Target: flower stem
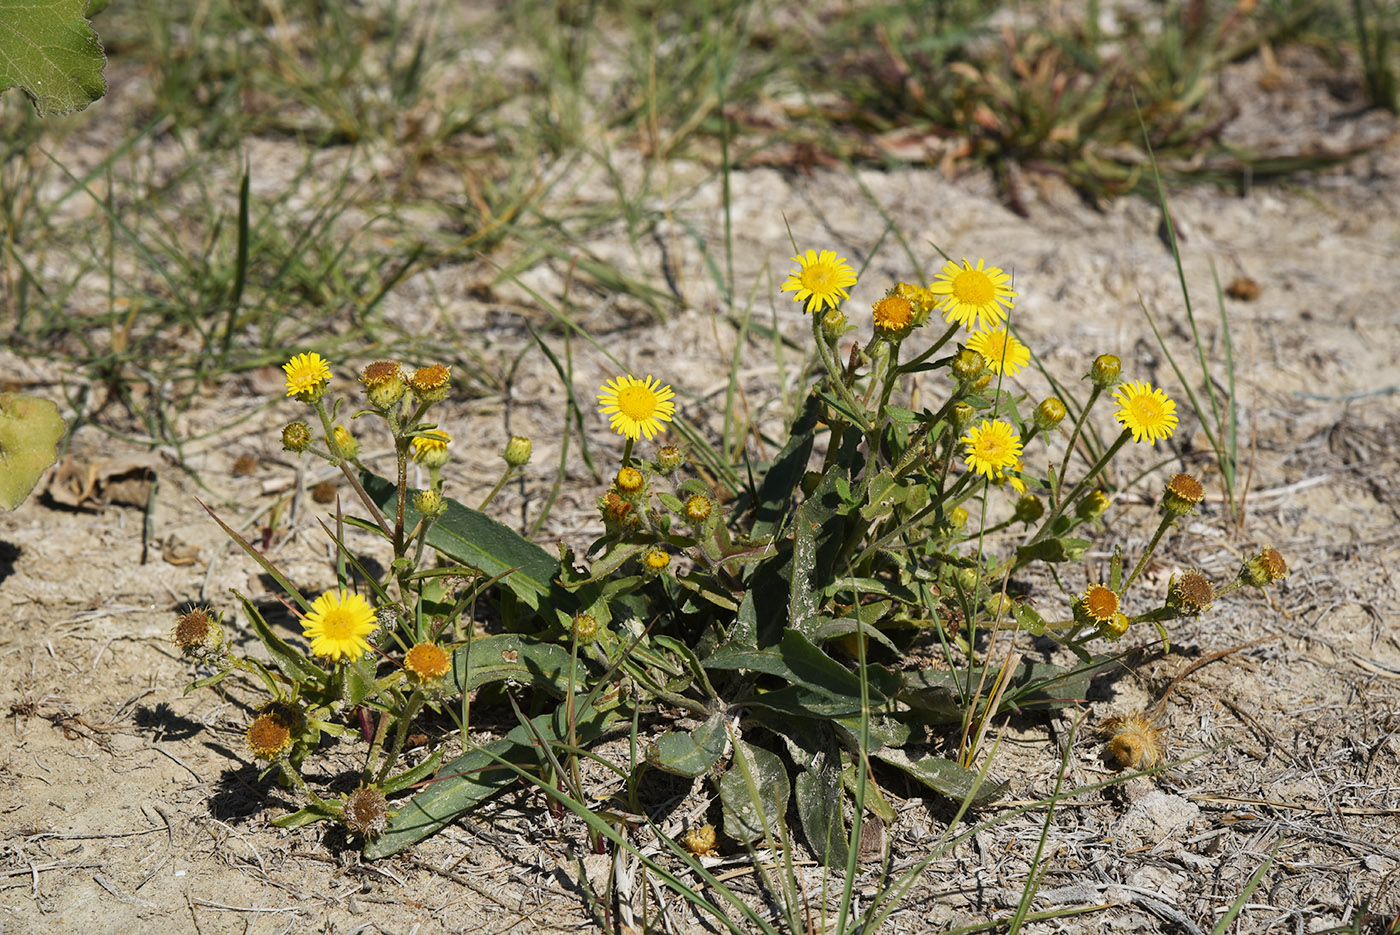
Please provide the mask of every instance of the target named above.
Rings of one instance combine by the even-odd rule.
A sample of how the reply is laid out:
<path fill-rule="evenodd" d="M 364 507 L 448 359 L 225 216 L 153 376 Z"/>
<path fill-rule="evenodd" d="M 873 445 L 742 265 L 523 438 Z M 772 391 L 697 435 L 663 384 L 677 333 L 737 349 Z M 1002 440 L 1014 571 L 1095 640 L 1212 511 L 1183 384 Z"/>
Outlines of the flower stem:
<path fill-rule="evenodd" d="M 1072 455 L 1080 433 L 1090 411 L 1102 392 L 1100 387 L 1094 386 L 1089 399 L 1081 411 L 1073 427 L 1060 470 L 1055 479 L 1055 486 L 1051 496 L 1052 506 L 1057 506 L 1061 503 L 1059 496 L 1068 467 L 1068 463 Z"/>

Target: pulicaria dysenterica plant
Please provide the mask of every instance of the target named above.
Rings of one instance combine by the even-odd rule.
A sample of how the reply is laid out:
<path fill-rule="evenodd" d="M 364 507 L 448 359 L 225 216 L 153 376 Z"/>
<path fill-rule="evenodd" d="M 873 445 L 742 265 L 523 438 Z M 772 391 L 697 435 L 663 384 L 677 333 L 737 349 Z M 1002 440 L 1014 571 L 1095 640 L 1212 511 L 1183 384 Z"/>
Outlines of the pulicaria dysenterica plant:
<path fill-rule="evenodd" d="M 452 435 L 431 418 L 451 388 L 447 367 L 375 360 L 362 369 L 353 404 L 343 397 L 330 361 L 309 350 L 285 364 L 287 399 L 311 412 L 282 431 L 284 448 L 340 467 L 354 495 L 324 528 L 336 547 L 335 586 L 309 596 L 251 546 L 238 540 L 283 588 L 298 621 L 275 627 L 241 594 L 239 627 L 251 628 L 266 652 L 243 656 L 223 614 L 202 605 L 182 613 L 172 639 L 203 672 L 195 686 L 242 674 L 266 693 L 247 727 L 247 751 L 300 793 L 306 807 L 277 821 L 289 827 L 330 817 L 363 839 L 368 857 L 387 855 L 427 836 L 522 776 L 585 803 L 580 757 L 605 733 L 636 731 L 630 759 L 608 764 L 624 781 L 602 808 L 617 828 L 645 816 L 648 770 L 708 778 L 718 796 L 714 829 L 677 845 L 676 855 L 786 840 L 794 826 L 816 859 L 841 866 L 849 838 L 846 797 L 858 787 L 863 808 L 889 820 L 884 778 L 900 771 L 937 793 L 981 804 L 1003 791 L 974 770 L 993 715 L 1076 704 L 1091 673 L 1116 657 L 1111 645 L 1149 623 L 1165 642 L 1171 621 L 1204 613 L 1225 593 L 1245 585 L 1262 588 L 1286 575 L 1285 560 L 1270 547 L 1244 562 L 1233 581 L 1216 584 L 1194 568 L 1171 580 L 1164 594 L 1144 594 L 1140 574 L 1167 534 L 1204 502 L 1202 484 L 1188 473 L 1172 474 L 1161 491 L 1159 525 L 1131 564 L 1114 548 L 1107 569 L 1077 571 L 1112 505 L 1114 458 L 1128 445 L 1169 441 L 1178 424 L 1175 403 L 1160 386 L 1123 378 L 1116 356 L 1087 359 L 1083 399 L 1033 398 L 1011 387 L 1032 352 L 1010 329 L 1017 296 L 1008 274 L 982 259 L 946 263 L 929 284 L 891 283 L 869 302 L 869 325 L 846 316 L 857 277 L 848 261 L 831 250 L 805 250 L 780 287 L 811 317 L 810 385 L 776 444 L 727 464 L 692 431 L 688 447 L 665 435 L 682 419 L 676 390 L 655 375 L 613 374 L 597 390 L 597 432 L 619 435 L 622 455 L 596 499 L 601 533 L 583 553 L 535 544 L 484 513 L 506 480 L 530 464 L 530 440 L 511 437 L 495 487 L 475 509 L 453 494 L 484 479 L 455 476 Z M 1022 631 L 1055 639 L 1066 649 L 1060 664 L 1021 661 L 994 646 Z M 302 776 L 305 760 L 333 749 L 356 756 L 359 768 L 318 789 Z M 392 439 L 392 459 L 382 465 L 361 463 L 360 424 L 377 420 Z M 469 740 L 473 706 L 486 706 L 516 725 L 485 744 Z M 347 525 L 375 534 L 379 553 L 349 547 Z M 1152 744 L 1124 762 L 1155 767 L 1162 759 Z"/>

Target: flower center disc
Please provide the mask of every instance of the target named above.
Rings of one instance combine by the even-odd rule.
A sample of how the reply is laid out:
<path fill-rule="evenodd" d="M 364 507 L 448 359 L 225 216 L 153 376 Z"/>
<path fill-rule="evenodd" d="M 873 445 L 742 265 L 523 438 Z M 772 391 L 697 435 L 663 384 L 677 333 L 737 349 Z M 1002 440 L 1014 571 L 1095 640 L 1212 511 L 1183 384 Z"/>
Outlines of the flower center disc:
<path fill-rule="evenodd" d="M 1131 410 L 1137 421 L 1146 425 L 1152 425 L 1160 422 L 1164 417 L 1163 407 L 1160 400 L 1151 395 L 1142 395 L 1131 402 Z"/>
<path fill-rule="evenodd" d="M 322 629 L 325 637 L 332 640 L 341 640 L 353 638 L 353 619 L 351 615 L 343 610 L 337 609 L 329 612 L 322 618 Z"/>
<path fill-rule="evenodd" d="M 651 418 L 655 413 L 657 406 L 656 396 L 653 391 L 642 385 L 630 384 L 617 394 L 617 404 L 620 411 L 625 415 L 635 420 L 645 420 Z"/>
<path fill-rule="evenodd" d="M 970 305 L 979 306 L 989 304 L 995 298 L 995 287 L 989 277 L 983 272 L 974 270 L 964 270 L 957 275 L 953 281 L 952 291 L 959 301 Z"/>

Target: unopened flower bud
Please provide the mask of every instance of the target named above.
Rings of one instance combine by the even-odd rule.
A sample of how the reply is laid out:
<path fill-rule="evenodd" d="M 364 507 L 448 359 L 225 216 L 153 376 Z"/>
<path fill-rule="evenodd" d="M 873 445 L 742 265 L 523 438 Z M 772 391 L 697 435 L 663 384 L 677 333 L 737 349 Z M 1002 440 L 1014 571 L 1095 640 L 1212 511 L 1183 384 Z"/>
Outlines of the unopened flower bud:
<path fill-rule="evenodd" d="M 424 516 L 436 517 L 445 511 L 446 504 L 440 493 L 434 490 L 420 490 L 414 495 L 413 502 L 414 509 Z"/>
<path fill-rule="evenodd" d="M 1056 426 L 1066 417 L 1067 411 L 1063 402 L 1059 398 L 1051 396 L 1045 399 L 1037 407 L 1034 413 L 1033 423 L 1043 431 L 1047 431 Z"/>
<path fill-rule="evenodd" d="M 957 582 L 962 591 L 971 594 L 975 594 L 980 582 L 980 576 L 976 568 L 965 567 L 958 570 L 956 574 Z"/>
<path fill-rule="evenodd" d="M 953 404 L 950 415 L 953 427 L 956 433 L 960 433 L 972 423 L 976 415 L 976 410 L 969 404 L 960 401 Z"/>
<path fill-rule="evenodd" d="M 954 376 L 960 383 L 971 383 L 984 373 L 987 367 L 987 363 L 985 357 L 976 351 L 964 348 L 954 356 L 951 367 Z"/>
<path fill-rule="evenodd" d="M 656 452 L 656 468 L 664 474 L 672 474 L 685 463 L 685 454 L 679 446 L 673 445 L 665 445 Z"/>
<path fill-rule="evenodd" d="M 948 521 L 951 527 L 956 530 L 965 527 L 968 521 L 969 517 L 968 511 L 962 507 L 955 507 L 948 515 Z"/>
<path fill-rule="evenodd" d="M 1089 377 L 1094 386 L 1102 390 L 1111 388 L 1119 382 L 1121 371 L 1121 361 L 1115 355 L 1105 354 L 1096 358 L 1092 365 Z"/>
<path fill-rule="evenodd" d="M 1161 506 L 1164 513 L 1174 518 L 1182 517 L 1194 512 L 1195 508 L 1204 498 L 1204 489 L 1199 481 L 1189 474 L 1177 473 L 1170 478 L 1166 485 Z"/>
<path fill-rule="evenodd" d="M 532 455 L 532 443 L 529 438 L 517 435 L 512 435 L 508 442 L 502 456 L 508 465 L 513 468 L 519 468 L 529 463 Z"/>
<path fill-rule="evenodd" d="M 359 442 L 348 429 L 340 425 L 335 425 L 333 432 L 336 443 L 345 458 L 353 460 L 358 457 L 360 449 Z"/>
<path fill-rule="evenodd" d="M 641 472 L 635 468 L 626 466 L 619 470 L 615 482 L 617 489 L 624 494 L 632 494 L 640 491 L 644 483 L 644 478 Z"/>
<path fill-rule="evenodd" d="M 1044 514 L 1044 505 L 1040 498 L 1033 494 L 1025 494 L 1017 502 L 1014 509 L 1013 519 L 1029 525 L 1040 519 Z"/>
<path fill-rule="evenodd" d="M 821 322 L 823 337 L 829 342 L 834 342 L 848 331 L 848 321 L 844 313 L 838 308 L 829 308 L 824 312 Z"/>
<path fill-rule="evenodd" d="M 1076 515 L 1082 520 L 1089 522 L 1095 521 L 1104 515 L 1112 504 L 1109 496 L 1101 490 L 1093 490 L 1080 499 L 1076 504 Z"/>
<path fill-rule="evenodd" d="M 585 644 L 594 640 L 600 630 L 600 626 L 595 616 L 589 613 L 579 613 L 572 620 L 572 631 L 577 641 L 581 644 Z"/>
<path fill-rule="evenodd" d="M 296 421 L 285 426 L 282 432 L 282 441 L 284 450 L 300 453 L 305 451 L 311 444 L 312 438 L 309 426 L 305 422 Z"/>

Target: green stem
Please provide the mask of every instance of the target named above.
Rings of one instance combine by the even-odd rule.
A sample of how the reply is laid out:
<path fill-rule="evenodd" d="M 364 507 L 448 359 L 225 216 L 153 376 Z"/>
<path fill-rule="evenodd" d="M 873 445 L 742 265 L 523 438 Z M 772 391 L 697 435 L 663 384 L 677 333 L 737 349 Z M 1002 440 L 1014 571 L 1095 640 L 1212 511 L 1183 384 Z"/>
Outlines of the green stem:
<path fill-rule="evenodd" d="M 1126 593 L 1133 582 L 1142 571 L 1153 552 L 1160 542 L 1166 530 L 1174 524 L 1174 518 L 1167 514 L 1162 520 L 1143 554 L 1135 567 L 1119 591 L 1120 595 Z"/>
<path fill-rule="evenodd" d="M 1071 458 L 1080 433 L 1090 411 L 1102 392 L 1102 388 L 1096 385 L 1093 389 L 1090 397 L 1081 411 L 1072 430 L 1059 473 L 1056 477 L 1051 499 L 1052 507 L 1058 506 L 1061 502 L 1059 496 L 1068 467 L 1068 463 Z"/>
<path fill-rule="evenodd" d="M 1044 539 L 1050 532 L 1054 523 L 1063 513 L 1067 505 L 1073 502 L 1094 479 L 1131 437 L 1131 430 L 1125 429 L 1070 493 L 1058 502 L 1053 504 L 1040 529 L 1025 545 L 1031 545 Z"/>
<path fill-rule="evenodd" d="M 422 687 L 415 687 L 405 704 L 404 710 L 397 720 L 393 742 L 383 761 L 375 780 L 375 785 L 382 785 L 395 765 L 405 743 L 411 722 L 421 708 L 424 700 Z M 383 716 L 387 719 L 387 714 Z"/>
<path fill-rule="evenodd" d="M 863 414 L 864 406 L 855 398 L 846 385 L 842 369 L 834 357 L 822 329 L 820 314 L 813 314 L 813 333 L 818 352 L 829 378 L 828 382 L 849 408 L 861 431 L 868 435 L 873 428 L 865 421 Z"/>
<path fill-rule="evenodd" d="M 484 512 L 493 499 L 497 496 L 514 472 L 514 467 L 508 464 L 505 470 L 495 485 L 483 500 L 478 508 L 478 512 Z"/>

